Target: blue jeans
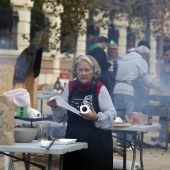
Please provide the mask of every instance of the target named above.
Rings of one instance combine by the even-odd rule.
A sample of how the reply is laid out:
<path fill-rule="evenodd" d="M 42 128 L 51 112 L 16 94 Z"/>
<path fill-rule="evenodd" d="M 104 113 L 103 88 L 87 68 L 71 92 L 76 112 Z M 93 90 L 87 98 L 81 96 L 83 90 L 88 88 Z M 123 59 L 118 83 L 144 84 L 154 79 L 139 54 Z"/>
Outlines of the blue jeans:
<path fill-rule="evenodd" d="M 115 94 L 114 97 L 114 105 L 116 109 L 117 113 L 117 116 L 121 118 L 122 120 L 126 120 L 126 115 L 128 114 L 132 114 L 130 113 L 134 112 L 134 97 L 129 95 L 119 94 Z M 118 139 L 117 138 L 117 142 L 122 143 L 123 135 L 122 133 L 117 133 L 116 135 Z M 131 134 L 127 134 L 127 139 L 128 141 L 132 141 L 133 137 Z"/>

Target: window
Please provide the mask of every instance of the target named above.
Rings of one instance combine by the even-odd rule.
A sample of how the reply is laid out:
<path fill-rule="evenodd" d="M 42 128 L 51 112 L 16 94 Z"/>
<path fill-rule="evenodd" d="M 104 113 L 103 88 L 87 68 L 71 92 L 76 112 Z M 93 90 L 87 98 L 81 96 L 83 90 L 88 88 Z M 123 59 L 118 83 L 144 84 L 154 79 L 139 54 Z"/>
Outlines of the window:
<path fill-rule="evenodd" d="M 42 10 L 42 3 L 38 1 L 34 1 L 34 6 L 31 11 L 31 38 L 30 36 L 31 43 L 34 43 L 37 47 L 42 46 L 44 47 L 44 51 L 49 51 L 49 19 L 45 17 L 45 16 Z"/>
<path fill-rule="evenodd" d="M 18 17 L 18 13 L 13 11 L 9 8 L 3 8 L 0 3 L 0 49 L 17 49 L 17 29 Z"/>
<path fill-rule="evenodd" d="M 89 14 L 89 20 L 87 22 L 87 37 L 86 48 L 86 52 L 88 52 L 89 48 L 95 43 L 96 43 L 99 36 L 99 28 L 95 26 L 93 19 L 93 11 L 90 11 Z"/>
<path fill-rule="evenodd" d="M 115 44 L 116 42 L 118 46 L 119 31 L 115 29 L 115 26 L 113 24 L 109 26 L 108 35 L 109 42 L 112 40 L 114 40 Z"/>
<path fill-rule="evenodd" d="M 135 35 L 132 31 L 130 27 L 128 27 L 127 30 L 127 47 L 126 45 L 127 51 L 129 47 L 135 47 L 135 43 L 136 39 Z"/>
<path fill-rule="evenodd" d="M 77 27 L 77 23 L 75 23 L 73 18 L 69 17 L 68 18 L 69 12 L 67 10 L 67 5 L 65 5 L 64 8 L 64 13 L 61 14 L 61 53 L 75 53 L 76 49 L 78 33 Z"/>

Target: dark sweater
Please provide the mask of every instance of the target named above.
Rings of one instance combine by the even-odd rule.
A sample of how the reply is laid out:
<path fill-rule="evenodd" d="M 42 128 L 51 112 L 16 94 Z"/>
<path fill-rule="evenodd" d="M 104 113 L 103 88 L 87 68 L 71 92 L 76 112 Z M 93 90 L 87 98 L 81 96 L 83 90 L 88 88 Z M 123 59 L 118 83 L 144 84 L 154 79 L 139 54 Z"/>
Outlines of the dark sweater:
<path fill-rule="evenodd" d="M 111 65 L 112 64 L 108 63 L 105 51 L 102 48 L 102 47 L 97 44 L 93 44 L 95 45 L 91 46 L 90 51 L 89 49 L 88 55 L 89 55 L 95 58 L 97 61 L 101 69 L 101 76 L 100 80 L 107 88 L 110 93 L 112 88 L 112 87 L 109 75 L 108 69 Z"/>
<path fill-rule="evenodd" d="M 112 64 L 108 63 L 105 51 L 98 45 L 96 44 L 94 44 L 90 49 L 88 53 L 88 55 L 90 55 L 95 58 L 98 62 L 102 72 L 105 71 L 109 72 L 108 71 L 108 69 L 111 65 Z"/>

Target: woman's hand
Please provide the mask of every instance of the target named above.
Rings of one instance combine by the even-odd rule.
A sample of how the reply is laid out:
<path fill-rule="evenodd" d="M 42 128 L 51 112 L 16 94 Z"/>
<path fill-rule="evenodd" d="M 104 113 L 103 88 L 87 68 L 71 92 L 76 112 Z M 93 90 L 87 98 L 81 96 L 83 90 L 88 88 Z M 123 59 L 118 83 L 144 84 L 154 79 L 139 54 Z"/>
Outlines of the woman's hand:
<path fill-rule="evenodd" d="M 97 113 L 95 111 L 93 107 L 93 105 L 91 111 L 93 112 L 89 114 L 84 114 L 80 113 L 80 114 L 84 119 L 91 120 L 96 122 L 98 119 L 99 118 Z"/>
<path fill-rule="evenodd" d="M 57 107 L 57 103 L 55 99 L 52 100 L 47 102 L 47 106 L 48 105 L 51 107 Z"/>

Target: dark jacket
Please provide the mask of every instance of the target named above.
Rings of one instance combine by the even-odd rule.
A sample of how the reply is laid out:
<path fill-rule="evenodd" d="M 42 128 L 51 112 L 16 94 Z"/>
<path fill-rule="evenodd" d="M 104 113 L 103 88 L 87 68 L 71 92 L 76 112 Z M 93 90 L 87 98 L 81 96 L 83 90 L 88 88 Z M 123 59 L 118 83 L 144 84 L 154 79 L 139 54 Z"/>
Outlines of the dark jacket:
<path fill-rule="evenodd" d="M 106 71 L 107 72 L 108 72 L 108 68 L 112 65 L 109 63 L 108 63 L 107 59 L 106 54 L 102 47 L 97 44 L 95 44 L 91 46 L 89 50 L 88 55 L 90 55 L 94 57 L 98 62 L 102 72 Z"/>
<path fill-rule="evenodd" d="M 111 83 L 110 81 L 108 69 L 111 65 L 112 64 L 108 63 L 107 59 L 106 54 L 102 47 L 97 44 L 95 44 L 91 46 L 89 50 L 88 55 L 89 55 L 95 58 L 97 61 L 101 69 L 101 76 L 100 81 L 106 86 L 110 93 L 111 91 Z"/>

